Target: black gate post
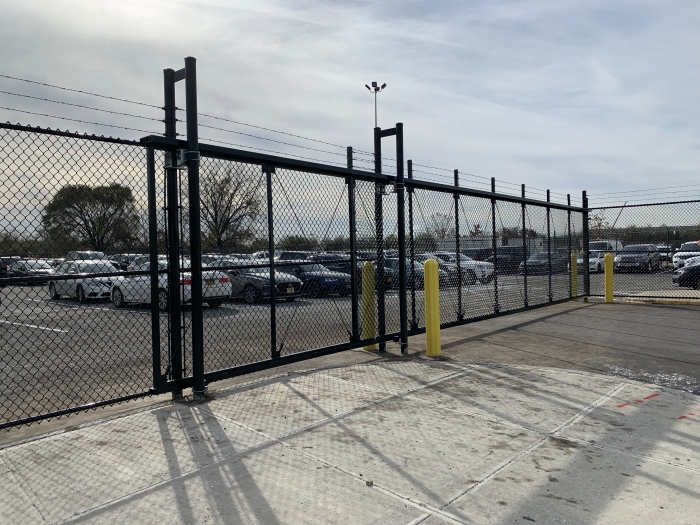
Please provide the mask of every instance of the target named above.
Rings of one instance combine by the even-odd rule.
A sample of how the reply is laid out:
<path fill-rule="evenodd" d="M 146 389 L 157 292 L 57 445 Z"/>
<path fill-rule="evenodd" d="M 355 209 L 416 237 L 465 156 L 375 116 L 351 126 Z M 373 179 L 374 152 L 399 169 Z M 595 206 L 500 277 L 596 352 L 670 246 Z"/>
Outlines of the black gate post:
<path fill-rule="evenodd" d="M 275 249 L 274 234 L 273 192 L 272 185 L 272 175 L 275 171 L 274 167 L 267 165 L 263 165 L 262 168 L 266 175 L 267 199 L 268 237 L 269 266 L 270 280 L 270 312 L 271 334 L 271 359 L 278 359 L 281 353 L 276 344 L 276 299 L 275 272 L 274 249 Z"/>
<path fill-rule="evenodd" d="M 169 342 L 170 374 L 173 381 L 181 380 L 183 376 L 182 343 L 181 299 L 180 288 L 180 256 L 178 184 L 177 154 L 176 150 L 165 151 L 166 161 L 166 192 L 168 255 L 168 284 L 166 294 L 168 306 L 169 322 Z M 164 91 L 165 137 L 176 139 L 175 73 L 173 69 L 164 69 Z M 178 387 L 172 390 L 172 397 L 176 399 L 182 397 L 182 389 Z M 151 299 L 160 302 L 160 289 L 159 294 Z"/>
<path fill-rule="evenodd" d="M 571 224 L 571 211 L 570 208 L 567 212 L 568 247 L 568 252 L 569 264 L 572 265 L 572 247 Z M 569 297 L 572 298 L 573 297 L 572 286 L 572 276 L 573 268 L 569 268 Z M 567 194 L 567 202 L 568 206 L 571 206 L 571 201 L 570 194 Z"/>
<path fill-rule="evenodd" d="M 413 196 L 414 188 L 410 185 L 407 189 L 408 195 L 409 234 L 410 265 L 411 271 L 411 330 L 416 330 L 418 327 L 416 316 L 416 285 L 415 262 L 414 226 L 413 217 Z M 412 176 L 413 172 L 412 167 L 412 160 L 407 160 L 407 176 L 409 181 L 412 180 Z"/>
<path fill-rule="evenodd" d="M 190 249 L 191 281 L 192 329 L 192 351 L 193 395 L 195 399 L 202 398 L 205 392 L 204 377 L 203 332 L 203 289 L 201 247 L 201 219 L 199 177 L 198 123 L 197 116 L 196 58 L 192 57 L 185 57 L 185 66 L 187 137 L 188 151 L 186 156 L 188 170 Z"/>
<path fill-rule="evenodd" d="M 153 147 L 147 147 L 147 172 L 148 206 L 149 251 L 150 271 L 150 292 L 151 296 L 152 348 L 153 388 L 157 389 L 162 383 L 160 345 L 160 317 L 159 304 L 157 299 L 159 294 L 158 251 L 158 243 L 156 189 L 156 180 L 154 151 Z"/>
<path fill-rule="evenodd" d="M 552 267 L 551 240 L 551 236 L 550 217 L 551 211 L 549 205 L 546 208 L 547 236 L 548 267 L 548 301 L 553 303 L 552 282 Z M 546 200 L 549 204 L 550 200 L 550 192 L 549 188 L 546 192 Z"/>
<path fill-rule="evenodd" d="M 583 244 L 582 248 L 584 255 L 584 294 L 586 297 L 590 296 L 590 267 L 589 262 L 590 260 L 589 245 L 590 240 L 589 235 L 589 214 L 587 192 L 583 190 L 582 194 L 583 220 Z"/>
<path fill-rule="evenodd" d="M 459 193 L 455 192 L 453 196 L 454 198 L 455 224 L 455 254 L 457 262 L 458 279 L 457 312 L 457 321 L 463 321 L 464 317 L 463 312 L 463 306 L 462 289 L 463 279 L 461 259 L 460 244 L 459 213 Z M 459 174 L 457 168 L 454 171 L 454 185 L 457 189 L 459 186 Z"/>
<path fill-rule="evenodd" d="M 354 177 L 348 177 L 346 181 L 348 185 L 349 236 L 350 250 L 350 255 L 351 295 L 351 341 L 356 342 L 360 340 L 358 304 L 358 295 L 357 254 L 356 227 L 356 209 L 355 194 L 356 182 Z M 353 151 L 352 147 L 347 147 L 347 169 L 353 169 Z"/>
<path fill-rule="evenodd" d="M 400 343 L 401 354 L 406 354 L 408 346 L 408 333 L 407 294 L 405 233 L 404 170 L 403 123 L 396 123 L 396 154 L 397 174 L 396 187 L 397 203 L 398 239 L 399 281 L 400 336 Z"/>
<path fill-rule="evenodd" d="M 375 182 L 375 232 L 376 254 L 375 288 L 377 295 L 377 333 L 379 338 L 383 338 L 385 334 L 385 322 L 384 271 L 384 243 L 383 220 L 383 183 Z M 382 170 L 381 163 L 381 128 L 375 126 L 374 131 L 374 151 L 375 173 L 381 174 Z M 379 341 L 379 352 L 386 352 L 386 341 Z"/>
<path fill-rule="evenodd" d="M 523 254 L 524 298 L 524 307 L 528 307 L 528 273 L 527 262 L 529 250 L 526 223 L 526 206 L 525 202 L 521 202 L 522 226 L 522 234 Z M 521 184 L 521 195 L 524 200 L 526 196 L 526 191 L 525 184 Z"/>
<path fill-rule="evenodd" d="M 498 266 L 497 251 L 496 228 L 496 201 L 494 196 L 491 199 L 492 223 L 492 245 L 494 265 L 493 279 L 494 285 L 494 313 L 498 314 L 500 310 L 499 303 L 498 280 Z M 491 177 L 491 192 L 495 194 L 495 177 Z"/>

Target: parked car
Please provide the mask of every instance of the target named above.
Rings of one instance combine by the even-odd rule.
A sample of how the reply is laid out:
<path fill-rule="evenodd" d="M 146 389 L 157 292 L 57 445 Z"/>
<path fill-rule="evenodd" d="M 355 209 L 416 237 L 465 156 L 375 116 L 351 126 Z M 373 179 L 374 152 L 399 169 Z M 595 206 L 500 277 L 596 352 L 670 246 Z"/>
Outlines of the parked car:
<path fill-rule="evenodd" d="M 319 297 L 336 294 L 341 296 L 348 295 L 351 291 L 351 278 L 347 273 L 335 272 L 318 263 L 305 264 L 305 261 L 296 261 L 296 263 L 281 265 L 275 269 L 281 272 L 294 275 L 303 282 L 302 290 L 304 294 L 314 298 Z"/>
<path fill-rule="evenodd" d="M 303 251 L 282 251 L 274 257 L 275 261 L 294 261 L 305 260 L 309 258 L 312 254 L 311 252 Z"/>
<path fill-rule="evenodd" d="M 269 299 L 271 294 L 270 285 L 270 272 L 268 268 L 250 268 L 246 269 L 232 269 L 227 271 L 232 283 L 231 298 L 242 298 L 247 304 L 253 304 L 264 299 Z M 301 296 L 303 283 L 300 279 L 293 275 L 280 271 L 276 267 L 275 272 L 275 295 L 277 300 L 290 302 Z"/>
<path fill-rule="evenodd" d="M 121 270 L 126 271 L 132 262 L 137 258 L 144 257 L 148 258 L 149 257 L 142 254 L 117 254 L 110 257 L 109 260 L 114 266 Z"/>
<path fill-rule="evenodd" d="M 46 259 L 46 261 L 53 268 L 55 268 L 65 261 L 65 259 L 52 258 Z"/>
<path fill-rule="evenodd" d="M 696 258 L 699 263 L 686 264 L 682 267 L 674 271 L 672 279 L 672 285 L 680 287 L 688 287 L 696 290 L 700 289 L 700 258 Z"/>
<path fill-rule="evenodd" d="M 607 252 L 601 251 L 591 251 L 589 258 L 589 273 L 601 273 L 604 269 L 604 257 Z M 582 251 L 578 253 L 577 260 L 577 265 L 580 271 L 584 271 L 584 260 L 585 252 Z"/>
<path fill-rule="evenodd" d="M 127 267 L 126 271 L 134 271 L 134 268 L 143 264 L 150 261 L 150 255 L 142 255 L 134 258 L 131 262 Z M 164 261 L 167 263 L 167 255 L 158 255 L 157 257 L 158 261 Z"/>
<path fill-rule="evenodd" d="M 2 256 L 0 259 L 0 276 L 5 276 L 7 273 L 10 266 L 22 258 L 19 256 Z"/>
<path fill-rule="evenodd" d="M 25 259 L 17 261 L 10 266 L 7 272 L 7 277 L 23 278 L 27 278 L 24 283 L 29 285 L 40 282 L 38 278 L 51 276 L 55 274 L 55 270 L 45 260 Z"/>
<path fill-rule="evenodd" d="M 673 264 L 674 270 L 682 267 L 687 259 L 693 257 L 700 256 L 700 241 L 693 241 L 689 242 L 684 242 L 673 256 Z"/>
<path fill-rule="evenodd" d="M 464 255 L 476 261 L 485 261 L 494 254 L 492 248 L 472 248 L 470 249 L 461 249 L 460 252 Z"/>
<path fill-rule="evenodd" d="M 415 288 L 423 288 L 424 284 L 424 271 L 423 266 L 419 263 L 415 261 L 414 271 L 411 273 L 410 259 L 405 259 L 406 271 L 406 285 L 410 288 L 413 284 L 413 279 L 415 276 Z M 387 258 L 385 261 L 385 273 L 390 273 L 392 278 L 392 284 L 398 286 L 399 280 L 399 258 Z M 443 273 L 446 278 L 447 275 Z"/>
<path fill-rule="evenodd" d="M 665 245 L 659 245 L 658 244 L 657 249 L 659 252 L 662 262 L 671 262 L 672 260 L 673 254 L 672 250 L 670 246 L 663 244 Z"/>
<path fill-rule="evenodd" d="M 151 274 L 137 275 L 117 276 L 110 279 L 111 286 L 110 294 L 113 303 L 118 309 L 129 303 L 144 304 L 151 304 Z M 217 308 L 231 295 L 231 278 L 225 273 L 218 270 L 211 270 L 203 266 L 202 277 L 202 291 L 203 299 L 210 307 Z M 191 272 L 187 271 L 191 268 L 190 261 L 185 258 L 181 263 L 180 279 L 179 286 L 182 304 L 191 302 L 192 296 L 192 279 Z M 161 311 L 166 311 L 168 307 L 170 290 L 167 273 L 160 273 L 159 277 L 158 306 Z M 148 272 L 151 268 L 150 262 L 146 262 L 132 269 L 135 272 Z M 158 270 L 167 270 L 168 266 L 167 261 L 159 259 Z"/>
<path fill-rule="evenodd" d="M 501 274 L 517 273 L 521 262 L 524 261 L 529 254 L 527 249 L 522 246 L 502 246 L 496 248 L 496 256 L 490 256 L 486 261 L 496 265 L 496 271 Z"/>
<path fill-rule="evenodd" d="M 487 283 L 491 281 L 493 276 L 494 267 L 492 263 L 483 261 L 476 261 L 469 257 L 461 253 L 458 255 L 452 252 L 435 252 L 437 256 L 446 261 L 453 264 L 457 264 L 458 259 L 462 270 L 463 281 L 467 284 L 475 284 L 477 280 L 483 283 Z"/>
<path fill-rule="evenodd" d="M 550 257 L 548 252 L 536 252 L 527 259 L 527 271 L 528 275 L 549 274 Z M 557 251 L 552 251 L 551 256 L 551 265 L 552 273 L 560 273 L 567 272 L 570 263 L 568 256 L 564 253 Z M 519 266 L 519 273 L 522 275 L 525 271 L 525 262 L 521 262 Z"/>
<path fill-rule="evenodd" d="M 596 240 L 589 242 L 589 251 L 601 251 L 607 253 L 611 253 L 614 255 L 619 252 L 623 250 L 623 245 L 622 241 L 618 240 Z"/>
<path fill-rule="evenodd" d="M 627 245 L 614 257 L 614 272 L 628 271 L 637 272 L 647 272 L 658 271 L 661 267 L 661 258 L 655 244 L 637 244 L 635 245 Z"/>
<path fill-rule="evenodd" d="M 438 264 L 438 269 L 447 274 L 447 282 L 441 283 L 445 286 L 457 286 L 458 274 L 459 276 L 457 265 L 446 261 L 432 253 L 415 254 L 415 260 L 423 265 L 428 259 L 434 259 Z"/>
<path fill-rule="evenodd" d="M 93 261 L 98 260 L 103 261 L 107 261 L 108 257 L 102 252 L 96 251 L 71 251 L 66 255 L 65 260 L 66 262 L 79 260 L 82 261 Z"/>
<path fill-rule="evenodd" d="M 324 264 L 325 267 L 332 271 L 350 275 L 351 261 L 349 260 Z M 388 267 L 385 258 L 384 275 L 384 289 L 386 290 L 390 289 L 397 284 L 398 274 L 394 275 L 394 272 Z M 376 264 L 372 261 L 367 261 L 357 260 L 357 285 L 358 291 L 362 291 L 362 268 L 364 264 L 369 263 L 375 266 L 375 280 L 376 278 Z"/>
<path fill-rule="evenodd" d="M 114 276 L 91 277 L 91 274 L 114 274 L 119 270 L 107 260 L 74 260 L 62 263 L 56 270 L 54 276 L 56 280 L 49 282 L 48 287 L 49 297 L 54 300 L 64 296 L 77 299 L 79 303 L 84 304 L 90 299 L 107 299 L 111 296 L 110 289 Z"/>

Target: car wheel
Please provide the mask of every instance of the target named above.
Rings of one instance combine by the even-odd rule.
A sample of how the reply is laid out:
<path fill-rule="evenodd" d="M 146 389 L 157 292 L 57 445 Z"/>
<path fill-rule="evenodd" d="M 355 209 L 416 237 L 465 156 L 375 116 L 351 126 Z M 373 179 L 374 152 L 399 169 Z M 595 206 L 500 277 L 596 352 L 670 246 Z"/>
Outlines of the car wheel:
<path fill-rule="evenodd" d="M 48 287 L 50 299 L 55 300 L 59 299 L 60 295 L 57 293 L 55 283 L 51 282 Z"/>
<path fill-rule="evenodd" d="M 313 281 L 312 281 L 308 283 L 306 292 L 308 296 L 312 297 L 313 298 L 317 298 L 321 295 L 321 291 L 320 286 L 317 282 Z"/>
<path fill-rule="evenodd" d="M 114 288 L 112 291 L 112 301 L 116 308 L 121 308 L 125 306 L 125 304 L 123 294 L 119 288 Z"/>
<path fill-rule="evenodd" d="M 164 289 L 159 289 L 158 296 L 158 307 L 161 312 L 164 312 L 168 310 L 169 301 L 168 292 Z"/>
<path fill-rule="evenodd" d="M 260 300 L 260 293 L 253 285 L 249 284 L 244 287 L 244 299 L 247 304 L 254 304 Z"/>
<path fill-rule="evenodd" d="M 477 280 L 477 278 L 476 273 L 472 270 L 467 270 L 465 276 L 464 280 L 466 285 L 472 285 L 476 284 Z"/>
<path fill-rule="evenodd" d="M 78 303 L 83 304 L 87 303 L 87 298 L 85 294 L 84 290 L 82 286 L 78 286 L 76 292 L 76 296 Z"/>
<path fill-rule="evenodd" d="M 215 300 L 211 300 L 207 301 L 207 304 L 212 308 L 217 308 L 221 307 L 224 301 L 221 299 L 217 299 Z"/>

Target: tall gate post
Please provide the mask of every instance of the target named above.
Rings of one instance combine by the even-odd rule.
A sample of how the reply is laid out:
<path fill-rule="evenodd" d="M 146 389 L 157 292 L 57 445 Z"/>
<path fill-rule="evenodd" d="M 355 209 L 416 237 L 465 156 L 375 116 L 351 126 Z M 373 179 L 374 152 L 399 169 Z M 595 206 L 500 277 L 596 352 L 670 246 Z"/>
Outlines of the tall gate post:
<path fill-rule="evenodd" d="M 180 272 L 179 201 L 178 197 L 179 191 L 177 162 L 176 150 L 165 151 L 166 161 L 165 172 L 166 180 L 167 238 L 168 272 L 168 285 L 165 299 L 168 305 L 169 323 L 169 360 L 171 380 L 177 381 L 183 378 L 181 302 L 180 285 Z M 171 69 L 164 69 L 164 93 L 165 137 L 176 139 L 175 71 Z M 172 397 L 176 399 L 182 397 L 182 388 L 176 387 L 172 392 Z M 161 299 L 159 290 L 158 302 Z"/>
<path fill-rule="evenodd" d="M 356 193 L 355 195 L 356 182 L 354 177 L 348 177 L 346 181 L 348 186 L 349 235 L 350 251 L 351 296 L 351 341 L 355 342 L 360 340 L 359 322 L 357 261 L 356 216 Z M 347 147 L 347 169 L 353 169 L 353 147 Z"/>
<path fill-rule="evenodd" d="M 408 195 L 409 234 L 409 242 L 411 277 L 411 330 L 416 330 L 418 326 L 416 315 L 416 285 L 415 262 L 414 226 L 413 217 L 413 196 L 414 188 L 410 185 L 407 189 Z M 412 180 L 413 171 L 412 166 L 412 160 L 407 160 L 407 174 L 409 181 Z"/>
<path fill-rule="evenodd" d="M 201 219 L 199 173 L 198 127 L 197 114 L 196 58 L 192 57 L 185 57 L 185 64 L 186 104 L 188 152 L 186 156 L 188 169 L 190 258 L 192 289 L 191 293 L 192 317 L 192 353 L 193 395 L 195 399 L 203 397 L 205 392 L 204 377 L 203 332 L 203 291 L 201 245 Z"/>
<path fill-rule="evenodd" d="M 149 252 L 150 270 L 151 317 L 152 345 L 153 388 L 157 390 L 163 381 L 161 370 L 160 312 L 158 299 L 159 293 L 158 240 L 155 161 L 154 147 L 147 147 L 147 173 L 148 207 Z"/>
<path fill-rule="evenodd" d="M 590 240 L 589 235 L 589 214 L 587 192 L 583 190 L 582 194 L 583 220 L 583 244 L 582 248 L 584 255 L 584 294 L 586 297 L 590 296 L 590 267 L 589 262 L 590 260 L 589 245 Z"/>
<path fill-rule="evenodd" d="M 460 246 L 459 210 L 459 193 L 455 192 L 453 196 L 454 198 L 455 224 L 455 254 L 457 262 L 458 277 L 457 314 L 457 320 L 462 322 L 464 318 L 463 309 L 462 287 L 463 279 Z M 457 189 L 459 186 L 459 173 L 456 168 L 454 171 L 454 185 Z"/>
<path fill-rule="evenodd" d="M 376 260 L 375 285 L 377 296 L 377 334 L 379 338 L 383 338 L 385 334 L 385 303 L 384 290 L 385 286 L 384 279 L 384 242 L 383 219 L 383 185 L 378 182 L 375 185 L 375 228 Z M 375 173 L 382 174 L 381 159 L 381 128 L 375 126 L 374 131 L 374 153 Z M 379 344 L 379 351 L 382 352 L 386 351 L 386 342 L 382 340 Z"/>
<path fill-rule="evenodd" d="M 281 353 L 277 346 L 277 342 L 276 337 L 277 333 L 276 318 L 276 297 L 274 252 L 275 248 L 274 235 L 274 220 L 273 199 L 272 176 L 276 169 L 268 164 L 261 167 L 266 175 L 267 216 L 268 226 L 268 250 L 269 254 L 270 292 L 270 314 L 271 336 L 271 357 L 273 360 L 279 358 Z"/>
<path fill-rule="evenodd" d="M 526 206 L 525 202 L 521 202 L 522 228 L 523 260 L 523 275 L 524 279 L 523 283 L 524 289 L 524 307 L 528 307 L 529 303 L 528 298 L 528 273 L 527 262 L 529 250 L 526 222 Z M 526 191 L 525 184 L 521 184 L 521 195 L 524 200 L 526 196 Z"/>
<path fill-rule="evenodd" d="M 498 314 L 500 310 L 499 303 L 498 278 L 498 264 L 497 251 L 496 228 L 496 201 L 494 196 L 491 199 L 492 223 L 492 245 L 494 265 L 493 279 L 494 285 L 494 313 Z M 491 177 L 491 192 L 495 194 L 495 177 Z"/>
<path fill-rule="evenodd" d="M 551 211 L 548 205 L 546 208 L 547 237 L 548 268 L 548 300 L 550 303 L 553 302 L 552 282 L 552 264 L 551 241 Z M 549 204 L 550 200 L 550 192 L 549 188 L 546 192 L 546 200 Z"/>
<path fill-rule="evenodd" d="M 405 207 L 404 196 L 405 192 L 404 183 L 404 159 L 403 136 L 403 123 L 396 123 L 396 153 L 397 175 L 396 185 L 398 234 L 399 284 L 400 335 L 400 339 L 399 343 L 402 354 L 406 354 L 408 346 L 408 329 L 406 269 L 405 222 Z"/>
<path fill-rule="evenodd" d="M 568 246 L 567 253 L 571 265 L 573 263 L 572 254 L 572 247 L 571 224 L 571 212 L 570 208 L 567 212 L 567 229 L 568 233 L 567 246 Z M 572 298 L 573 296 L 572 280 L 572 276 L 573 268 L 569 268 L 569 297 Z M 571 206 L 571 201 L 570 194 L 567 194 L 567 202 L 568 206 Z"/>

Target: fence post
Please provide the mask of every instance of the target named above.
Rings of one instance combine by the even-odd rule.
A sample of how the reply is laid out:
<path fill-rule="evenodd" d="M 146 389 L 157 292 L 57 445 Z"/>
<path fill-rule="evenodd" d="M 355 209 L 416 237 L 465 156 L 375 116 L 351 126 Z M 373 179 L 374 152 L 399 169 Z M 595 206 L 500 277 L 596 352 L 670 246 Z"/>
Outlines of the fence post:
<path fill-rule="evenodd" d="M 376 256 L 375 284 L 377 296 L 377 325 L 378 337 L 382 338 L 385 334 L 385 304 L 384 289 L 385 285 L 384 280 L 384 242 L 383 219 L 383 185 L 377 182 L 375 185 L 375 232 Z M 382 174 L 381 157 L 381 128 L 375 126 L 374 131 L 374 151 L 375 173 Z M 379 344 L 379 351 L 383 353 L 386 349 L 386 342 L 382 340 Z"/>
<path fill-rule="evenodd" d="M 584 294 L 587 299 L 590 295 L 590 263 L 589 244 L 590 240 L 589 233 L 589 216 L 587 192 L 583 190 L 582 195 L 583 219 L 583 223 L 582 227 L 583 231 L 583 244 L 582 248 L 584 256 L 583 260 L 584 266 Z"/>
<path fill-rule="evenodd" d="M 148 146 L 147 151 L 147 172 L 148 206 L 149 253 L 150 269 L 151 318 L 152 328 L 152 348 L 153 388 L 157 389 L 162 383 L 160 346 L 160 315 L 158 298 L 159 294 L 158 251 L 158 236 L 156 190 L 156 183 L 154 149 Z"/>
<path fill-rule="evenodd" d="M 413 196 L 414 188 L 410 185 L 407 189 L 408 194 L 409 218 L 409 243 L 410 257 L 411 279 L 411 330 L 416 330 L 418 327 L 416 316 L 416 285 L 415 262 L 414 226 L 413 215 Z M 412 160 L 407 160 L 408 180 L 412 180 L 412 176 L 413 172 L 412 167 Z"/>
<path fill-rule="evenodd" d="M 369 261 L 362 264 L 362 270 L 362 339 L 375 339 L 377 335 L 377 329 L 375 311 L 375 273 L 373 264 Z M 377 350 L 376 342 L 365 345 L 364 349 L 370 351 Z"/>
<path fill-rule="evenodd" d="M 568 231 L 567 248 L 570 262 L 569 281 L 569 297 L 571 298 L 574 296 L 573 291 L 573 272 L 577 272 L 576 263 L 576 257 L 572 258 L 572 248 L 571 225 L 571 211 L 570 208 L 567 212 L 567 233 Z M 570 194 L 567 194 L 567 202 L 568 206 L 571 206 L 571 201 Z"/>
<path fill-rule="evenodd" d="M 277 347 L 276 342 L 276 299 L 275 276 L 275 269 L 274 252 L 275 248 L 274 235 L 273 191 L 272 186 L 272 175 L 275 171 L 275 167 L 268 165 L 263 165 L 262 168 L 266 175 L 267 201 L 268 237 L 269 267 L 270 279 L 270 312 L 271 334 L 271 358 L 276 359 L 280 357 L 280 352 Z"/>
<path fill-rule="evenodd" d="M 351 342 L 359 341 L 360 337 L 359 328 L 358 303 L 357 254 L 356 229 L 356 207 L 355 194 L 356 182 L 354 177 L 347 177 L 348 191 L 349 223 L 350 260 L 351 290 Z M 353 147 L 347 147 L 347 165 L 348 169 L 353 169 Z"/>
<path fill-rule="evenodd" d="M 169 328 L 169 365 L 171 380 L 176 381 L 182 379 L 183 375 L 182 342 L 182 331 L 180 281 L 180 249 L 179 198 L 178 170 L 176 166 L 176 150 L 165 152 L 167 166 L 165 170 L 166 182 L 168 281 L 167 291 L 165 291 L 168 306 Z M 174 69 L 164 69 L 164 91 L 165 137 L 176 139 L 176 114 Z M 177 387 L 172 390 L 173 400 L 182 397 L 182 388 Z M 160 301 L 160 289 L 158 299 Z"/>
<path fill-rule="evenodd" d="M 604 299 L 605 303 L 612 303 L 614 296 L 614 280 L 613 259 L 613 255 L 610 253 L 606 253 L 604 257 Z"/>
<path fill-rule="evenodd" d="M 405 192 L 404 183 L 404 164 L 403 123 L 396 123 L 396 153 L 397 175 L 396 185 L 398 234 L 399 283 L 400 345 L 401 353 L 406 355 L 408 346 L 408 330 L 406 269 L 405 222 L 405 207 L 404 196 Z"/>
<path fill-rule="evenodd" d="M 425 299 L 426 325 L 426 352 L 428 357 L 438 357 L 441 353 L 440 330 L 440 313 L 439 290 L 438 265 L 435 259 L 428 259 L 424 264 L 425 287 L 424 292 Z"/>
<path fill-rule="evenodd" d="M 196 58 L 186 56 L 185 62 L 187 133 L 188 152 L 187 157 L 188 171 L 190 255 L 192 289 L 191 293 L 192 317 L 192 349 L 193 395 L 195 399 L 203 397 L 205 392 L 204 377 L 203 332 L 203 289 L 201 247 L 201 221 L 199 175 L 198 125 L 197 114 Z"/>
<path fill-rule="evenodd" d="M 522 228 L 522 235 L 523 253 L 524 261 L 523 259 L 524 295 L 524 307 L 528 307 L 528 272 L 527 263 L 529 248 L 527 241 L 526 216 L 526 206 L 525 202 L 521 202 Z M 521 196 L 525 200 L 526 192 L 525 184 L 521 184 Z"/>
<path fill-rule="evenodd" d="M 553 302 L 552 284 L 552 270 L 551 237 L 551 210 L 548 205 L 546 208 L 547 238 L 548 267 L 548 300 L 550 303 Z M 546 192 L 546 200 L 548 204 L 550 201 L 550 191 L 549 188 Z"/>
<path fill-rule="evenodd" d="M 494 285 L 494 313 L 498 314 L 500 310 L 499 303 L 498 278 L 498 265 L 497 250 L 496 227 L 496 201 L 494 196 L 491 199 L 492 223 L 492 245 L 494 265 L 493 279 Z M 495 177 L 491 177 L 491 192 L 495 194 Z"/>
<path fill-rule="evenodd" d="M 464 320 L 463 308 L 462 287 L 463 281 L 460 246 L 459 212 L 459 193 L 455 192 L 453 196 L 455 205 L 455 253 L 457 261 L 458 278 L 457 315 L 458 322 Z M 457 189 L 459 186 L 459 174 L 457 168 L 454 171 L 454 185 Z"/>

